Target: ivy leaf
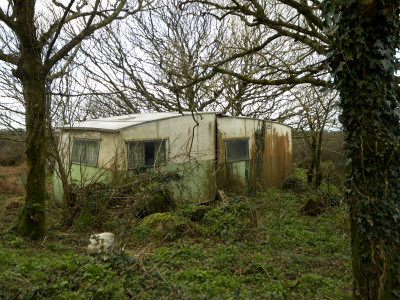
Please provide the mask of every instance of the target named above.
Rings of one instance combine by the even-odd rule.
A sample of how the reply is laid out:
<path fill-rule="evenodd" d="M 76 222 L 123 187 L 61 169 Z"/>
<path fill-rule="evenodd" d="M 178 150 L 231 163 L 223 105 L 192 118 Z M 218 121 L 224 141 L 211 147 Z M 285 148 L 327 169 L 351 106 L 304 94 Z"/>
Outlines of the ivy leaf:
<path fill-rule="evenodd" d="M 353 55 L 351 52 L 347 52 L 345 55 L 346 61 L 349 61 L 354 60 Z"/>
<path fill-rule="evenodd" d="M 378 48 L 383 49 L 384 47 L 384 46 L 381 41 L 382 40 L 376 40 L 374 46 Z"/>
<path fill-rule="evenodd" d="M 391 70 L 392 69 L 392 65 L 391 61 L 390 61 L 386 59 L 382 60 L 381 61 L 381 65 L 382 65 L 384 70 L 387 72 Z"/>

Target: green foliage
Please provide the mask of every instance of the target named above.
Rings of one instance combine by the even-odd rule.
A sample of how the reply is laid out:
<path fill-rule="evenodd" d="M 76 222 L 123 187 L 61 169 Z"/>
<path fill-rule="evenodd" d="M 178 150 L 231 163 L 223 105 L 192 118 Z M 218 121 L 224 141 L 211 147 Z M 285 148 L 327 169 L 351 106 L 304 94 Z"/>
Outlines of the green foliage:
<path fill-rule="evenodd" d="M 19 248 L 23 245 L 24 241 L 24 239 L 20 237 L 10 234 L 6 234 L 1 238 L 5 241 L 10 245 L 13 247 Z"/>
<path fill-rule="evenodd" d="M 301 212 L 307 215 L 312 216 L 316 216 L 320 214 L 325 212 L 333 207 L 343 205 L 342 197 L 342 193 L 336 189 L 331 189 L 327 190 L 321 189 L 317 189 L 319 190 L 314 190 L 312 194 L 307 197 L 304 203 L 301 208 Z"/>
<path fill-rule="evenodd" d="M 81 247 L 86 246 L 87 238 L 78 244 L 78 254 L 67 250 L 75 240 L 81 240 L 70 232 L 65 235 L 68 239 L 44 241 L 40 244 L 29 244 L 12 235 L 3 235 L 0 241 L 0 298 L 13 298 L 17 295 L 24 299 L 122 299 L 126 298 L 147 299 L 296 299 L 321 299 L 325 298 L 344 299 L 349 296 L 351 281 L 348 238 L 349 232 L 345 207 L 335 207 L 316 217 L 310 218 L 299 213 L 303 196 L 278 189 L 272 189 L 252 199 L 233 197 L 209 207 L 203 218 L 194 222 L 183 216 L 203 207 L 192 205 L 172 213 L 156 213 L 130 225 L 134 227 L 125 234 L 136 237 L 125 241 L 125 252 L 118 252 L 104 256 L 91 257 L 81 254 Z M 168 238 L 170 232 L 177 235 L 172 239 Z M 159 224 L 163 224 L 163 230 L 159 230 Z M 63 235 L 57 232 L 54 236 Z"/>
<path fill-rule="evenodd" d="M 288 190 L 298 193 L 314 190 L 315 191 L 326 191 L 333 194 L 338 194 L 339 188 L 342 187 L 343 182 L 344 178 L 343 170 L 340 169 L 340 166 L 334 165 L 331 161 L 321 162 L 321 175 L 323 179 L 322 183 L 318 190 L 314 186 L 310 186 L 307 181 L 307 170 L 303 168 L 296 167 L 293 175 L 288 177 L 283 180 L 282 184 L 282 188 Z"/>
<path fill-rule="evenodd" d="M 257 227 L 257 214 L 256 212 L 248 200 L 240 197 L 235 198 L 231 198 L 221 203 L 213 209 L 207 212 L 204 216 L 204 220 L 211 228 L 211 232 L 213 235 L 221 237 L 228 240 L 240 240 L 249 236 L 252 232 L 253 228 Z"/>
<path fill-rule="evenodd" d="M 198 222 L 203 220 L 207 212 L 208 212 L 213 208 L 210 206 L 189 204 L 189 205 L 182 206 L 180 209 L 180 214 L 185 217 L 186 217 L 195 222 Z"/>
<path fill-rule="evenodd" d="M 305 182 L 307 181 L 307 169 L 298 167 L 295 167 L 294 170 L 294 175 L 292 175 L 300 179 Z"/>
<path fill-rule="evenodd" d="M 81 189 L 77 188 L 73 189 L 73 207 L 70 208 L 65 216 L 65 221 L 67 225 L 72 225 L 76 232 L 83 232 L 101 225 L 108 216 L 107 208 L 110 200 L 110 194 L 111 192 L 105 183 L 94 183 Z"/>
<path fill-rule="evenodd" d="M 152 263 L 144 264 L 133 255 L 124 253 L 111 254 L 107 257 L 97 257 L 93 258 L 80 256 L 70 253 L 65 254 L 60 257 L 50 256 L 46 252 L 43 261 L 33 258 L 25 257 L 23 252 L 12 255 L 6 262 L 1 259 L 1 266 L 7 266 L 2 275 L 3 277 L 0 281 L 0 297 L 12 297 L 17 294 L 24 299 L 48 298 L 69 299 L 73 298 L 84 299 L 90 298 L 101 299 L 112 299 L 128 297 L 135 295 L 141 295 L 144 299 L 148 294 L 146 290 L 146 279 L 159 280 L 161 276 L 155 271 L 151 271 Z M 167 296 L 169 288 L 161 281 L 157 286 L 157 291 L 149 293 L 155 296 L 161 296 L 164 291 Z M 10 278 L 16 284 L 6 287 L 4 278 Z M 0 249 L 0 258 L 4 257 L 7 252 Z M 20 281 L 26 282 L 21 286 Z M 148 273 L 145 268 L 149 268 Z"/>
<path fill-rule="evenodd" d="M 317 191 L 317 196 L 321 205 L 323 209 L 326 209 L 334 206 L 338 206 L 343 204 L 343 195 L 341 191 L 334 188 L 331 188 L 327 190 L 321 189 Z"/>

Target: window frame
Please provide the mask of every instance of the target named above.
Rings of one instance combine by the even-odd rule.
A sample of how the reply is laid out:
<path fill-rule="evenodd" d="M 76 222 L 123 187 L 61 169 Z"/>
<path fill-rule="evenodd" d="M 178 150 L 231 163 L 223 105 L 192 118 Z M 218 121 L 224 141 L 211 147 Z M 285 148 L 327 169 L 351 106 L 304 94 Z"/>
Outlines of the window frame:
<path fill-rule="evenodd" d="M 73 141 L 72 149 L 71 154 L 71 163 L 81 165 L 97 167 L 98 165 L 98 164 L 100 145 L 101 140 L 95 139 L 76 138 L 74 138 Z M 97 143 L 96 160 L 95 164 L 93 164 L 89 162 L 78 161 L 74 161 L 73 155 L 75 146 L 77 141 L 84 142 Z"/>
<path fill-rule="evenodd" d="M 225 153 L 225 162 L 233 162 L 246 161 L 250 160 L 250 147 L 249 138 L 233 138 L 231 139 L 224 139 Z M 234 141 L 246 141 L 247 145 L 247 158 L 233 159 L 229 159 L 228 156 L 228 143 L 232 142 L 236 142 Z"/>
<path fill-rule="evenodd" d="M 168 139 L 150 139 L 148 140 L 130 140 L 126 141 L 127 156 L 127 168 L 128 170 L 147 169 L 155 167 L 159 167 L 167 162 L 167 152 L 168 154 L 167 147 L 167 143 Z M 161 141 L 161 145 L 164 144 L 164 160 L 157 163 L 158 164 L 145 165 L 141 166 L 131 167 L 130 158 L 130 145 L 139 144 L 152 143 L 156 143 Z"/>

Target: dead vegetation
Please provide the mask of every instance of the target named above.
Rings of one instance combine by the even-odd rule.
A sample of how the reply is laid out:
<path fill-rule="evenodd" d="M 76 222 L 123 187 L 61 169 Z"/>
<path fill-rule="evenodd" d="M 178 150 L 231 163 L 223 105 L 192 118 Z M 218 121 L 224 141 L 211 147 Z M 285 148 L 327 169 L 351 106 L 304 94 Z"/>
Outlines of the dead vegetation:
<path fill-rule="evenodd" d="M 4 217 L 0 223 L 0 230 L 3 230 L 11 228 L 11 226 L 17 218 L 19 209 L 22 207 L 23 203 L 24 188 L 23 186 L 26 168 L 24 164 L 17 166 L 0 166 L 0 214 Z"/>
<path fill-rule="evenodd" d="M 23 195 L 24 191 L 23 184 L 25 173 L 26 167 L 24 164 L 17 166 L 12 167 L 10 166 L 5 167 L 0 165 L 0 194 Z"/>
<path fill-rule="evenodd" d="M 23 195 L 24 191 L 24 190 L 19 181 L 21 180 L 17 177 L 13 176 L 0 175 L 0 194 L 2 194 Z"/>
<path fill-rule="evenodd" d="M 7 139 L 2 139 L 4 138 L 0 139 L 0 166 L 17 166 L 21 164 L 25 161 L 25 147 L 23 142 Z"/>
<path fill-rule="evenodd" d="M 97 182 L 82 187 L 72 186 L 72 191 L 70 207 L 64 213 L 62 226 L 68 227 L 75 231 L 96 230 L 107 228 L 107 222 L 114 220 L 132 220 L 141 219 L 155 213 L 163 213 L 171 211 L 176 207 L 169 184 L 170 182 L 179 180 L 180 176 L 175 172 L 159 172 L 161 173 L 124 175 L 116 177 L 111 183 Z"/>

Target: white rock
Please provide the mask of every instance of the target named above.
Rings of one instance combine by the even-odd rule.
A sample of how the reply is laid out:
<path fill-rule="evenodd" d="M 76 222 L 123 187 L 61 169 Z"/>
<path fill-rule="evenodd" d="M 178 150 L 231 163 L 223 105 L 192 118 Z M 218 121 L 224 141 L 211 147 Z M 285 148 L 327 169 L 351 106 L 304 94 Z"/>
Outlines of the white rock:
<path fill-rule="evenodd" d="M 113 233 L 109 232 L 103 232 L 105 233 L 95 234 L 91 235 L 90 240 L 87 251 L 89 255 L 99 254 L 103 252 L 110 252 L 113 250 L 114 244 L 115 235 Z"/>

